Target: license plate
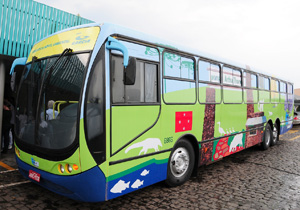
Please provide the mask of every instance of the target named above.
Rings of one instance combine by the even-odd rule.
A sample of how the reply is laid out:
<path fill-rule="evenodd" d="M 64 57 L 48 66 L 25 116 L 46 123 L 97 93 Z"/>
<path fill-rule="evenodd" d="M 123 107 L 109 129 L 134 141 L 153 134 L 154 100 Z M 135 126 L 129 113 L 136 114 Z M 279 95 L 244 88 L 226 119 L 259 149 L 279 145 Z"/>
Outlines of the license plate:
<path fill-rule="evenodd" d="M 30 170 L 29 171 L 29 178 L 30 178 L 38 182 L 40 182 L 40 174 L 34 171 Z"/>

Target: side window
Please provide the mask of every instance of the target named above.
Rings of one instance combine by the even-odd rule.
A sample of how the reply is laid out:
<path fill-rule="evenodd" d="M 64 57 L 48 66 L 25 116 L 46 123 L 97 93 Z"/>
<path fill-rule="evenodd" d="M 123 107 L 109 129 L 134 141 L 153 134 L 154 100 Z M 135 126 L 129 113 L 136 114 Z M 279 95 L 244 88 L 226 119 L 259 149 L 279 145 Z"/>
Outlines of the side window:
<path fill-rule="evenodd" d="M 158 64 L 150 62 L 143 61 L 141 60 L 137 60 L 136 71 L 136 77 L 134 85 L 125 85 L 123 79 L 124 79 L 124 75 L 123 56 L 113 55 L 111 57 L 111 61 L 112 95 L 112 103 L 153 103 L 158 102 Z"/>
<path fill-rule="evenodd" d="M 195 64 L 194 59 L 189 57 L 173 53 L 168 52 L 164 52 L 163 55 L 163 93 L 164 93 L 163 97 L 165 102 L 170 104 L 175 103 L 181 103 L 194 104 L 196 101 L 196 91 L 195 68 Z"/>
<path fill-rule="evenodd" d="M 145 63 L 145 102 L 158 102 L 158 96 L 157 98 L 158 89 L 158 85 L 157 70 L 158 66 L 153 64 Z"/>
<path fill-rule="evenodd" d="M 207 82 L 216 83 L 220 84 L 220 66 L 216 64 L 214 64 L 208 61 L 204 61 L 200 60 L 198 64 L 199 68 L 199 80 L 202 81 Z"/>
<path fill-rule="evenodd" d="M 241 71 L 236 69 L 225 66 L 223 68 L 223 76 L 222 74 L 223 82 L 223 97 L 224 103 L 230 103 L 228 104 L 234 103 L 234 104 L 243 102 L 243 98 L 242 83 Z"/>
<path fill-rule="evenodd" d="M 288 85 L 288 92 L 289 94 L 293 94 L 293 85 L 289 84 Z"/>
<path fill-rule="evenodd" d="M 289 106 L 289 110 L 293 109 L 292 108 L 291 106 L 292 106 L 294 101 L 293 90 L 293 85 L 289 84 L 287 85 L 288 87 L 288 91 L 287 89 L 288 95 L 288 100 Z"/>
<path fill-rule="evenodd" d="M 270 103 L 270 79 L 266 77 L 262 76 L 259 76 L 259 103 Z"/>
<path fill-rule="evenodd" d="M 268 78 L 261 76 L 259 78 L 259 88 L 262 90 L 270 90 L 270 82 L 269 78 Z"/>
<path fill-rule="evenodd" d="M 264 82 L 265 86 L 264 89 L 266 90 L 270 90 L 270 79 L 266 78 L 264 78 Z"/>
<path fill-rule="evenodd" d="M 271 80 L 271 91 L 279 92 L 279 81 L 272 79 Z"/>
<path fill-rule="evenodd" d="M 164 55 L 164 76 L 174 77 L 179 78 L 186 79 L 195 80 L 194 67 L 194 63 L 193 59 L 189 58 L 179 55 L 167 52 L 165 52 Z"/>
<path fill-rule="evenodd" d="M 230 85 L 241 86 L 241 71 L 233 69 L 228 67 L 224 67 L 223 70 L 223 84 Z"/>
<path fill-rule="evenodd" d="M 280 81 L 280 103 L 284 103 L 288 101 L 287 96 L 287 84 L 284 82 Z"/>
<path fill-rule="evenodd" d="M 285 82 L 280 82 L 280 92 L 285 93 L 287 92 L 287 86 Z"/>
<path fill-rule="evenodd" d="M 258 101 L 258 88 L 257 90 L 258 84 L 258 79 L 257 75 L 254 74 L 246 71 L 244 71 L 243 76 L 244 95 L 244 99 L 245 103 L 257 103 Z"/>
<path fill-rule="evenodd" d="M 243 82 L 244 86 L 244 87 L 248 88 L 252 88 L 255 89 L 259 86 L 258 85 L 257 75 L 245 71 L 243 75 L 244 75 L 243 77 L 244 81 L 243 79 L 244 83 Z"/>
<path fill-rule="evenodd" d="M 279 103 L 279 81 L 275 80 L 276 79 L 271 79 L 271 103 Z"/>
<path fill-rule="evenodd" d="M 221 79 L 221 70 L 220 65 L 217 64 L 212 61 L 207 61 L 199 60 L 198 64 L 199 72 L 199 102 L 202 103 L 221 103 L 221 85 L 220 87 Z"/>

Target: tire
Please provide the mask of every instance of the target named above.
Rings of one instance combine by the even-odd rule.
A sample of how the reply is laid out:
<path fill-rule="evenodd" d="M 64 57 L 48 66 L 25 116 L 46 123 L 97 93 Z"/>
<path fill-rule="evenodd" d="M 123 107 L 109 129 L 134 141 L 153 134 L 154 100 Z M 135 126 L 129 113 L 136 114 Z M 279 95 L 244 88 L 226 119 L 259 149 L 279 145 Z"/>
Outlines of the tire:
<path fill-rule="evenodd" d="M 272 138 L 271 142 L 271 146 L 276 145 L 279 140 L 279 131 L 277 123 L 275 123 L 273 127 Z"/>
<path fill-rule="evenodd" d="M 272 130 L 270 126 L 271 125 L 267 123 L 267 124 L 265 128 L 263 139 L 262 143 L 261 145 L 263 150 L 267 150 L 269 148 L 273 137 L 272 136 Z"/>
<path fill-rule="evenodd" d="M 192 173 L 194 167 L 195 159 L 195 155 L 194 150 L 191 144 L 191 143 L 186 140 L 180 140 L 174 147 L 169 159 L 168 164 L 167 175 L 166 184 L 171 187 L 182 185 L 184 183 L 189 179 Z"/>

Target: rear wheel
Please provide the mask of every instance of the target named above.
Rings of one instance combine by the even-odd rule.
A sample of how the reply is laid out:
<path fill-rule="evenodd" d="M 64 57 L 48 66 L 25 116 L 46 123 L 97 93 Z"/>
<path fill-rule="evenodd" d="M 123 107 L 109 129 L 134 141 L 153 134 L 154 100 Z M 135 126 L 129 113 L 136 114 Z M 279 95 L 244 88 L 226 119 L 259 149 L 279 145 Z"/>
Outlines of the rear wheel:
<path fill-rule="evenodd" d="M 275 145 L 278 141 L 279 139 L 279 131 L 278 126 L 275 122 L 272 134 L 271 146 Z"/>
<path fill-rule="evenodd" d="M 272 130 L 269 124 L 267 124 L 265 128 L 263 141 L 261 147 L 262 145 L 262 148 L 263 150 L 267 150 L 269 147 L 271 143 L 272 139 Z"/>
<path fill-rule="evenodd" d="M 190 142 L 189 142 L 185 140 L 180 140 L 175 146 L 172 153 L 171 154 L 169 159 L 168 166 L 166 184 L 172 187 L 181 185 L 189 179 L 192 173 L 195 161 L 195 156 L 193 148 Z"/>

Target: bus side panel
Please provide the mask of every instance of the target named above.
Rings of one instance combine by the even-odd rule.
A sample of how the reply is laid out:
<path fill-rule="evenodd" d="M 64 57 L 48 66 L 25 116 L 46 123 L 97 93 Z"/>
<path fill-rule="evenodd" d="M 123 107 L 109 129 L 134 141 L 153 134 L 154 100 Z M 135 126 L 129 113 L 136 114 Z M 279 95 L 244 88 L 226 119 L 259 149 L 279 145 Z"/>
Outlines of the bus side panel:
<path fill-rule="evenodd" d="M 283 134 L 287 132 L 292 128 L 293 124 L 293 104 L 284 103 L 286 104 L 282 105 L 284 104 L 281 105 L 284 106 L 284 111 L 281 122 L 280 129 L 280 134 Z"/>
<path fill-rule="evenodd" d="M 107 189 L 107 199 L 112 199 L 120 196 L 134 191 L 145 187 L 164 180 L 166 179 L 167 171 L 167 167 L 168 159 L 158 160 L 153 158 L 153 156 L 148 158 L 150 160 L 141 162 L 141 164 L 137 165 L 117 174 L 112 175 L 108 178 Z M 122 165 L 128 165 L 128 163 L 121 163 L 111 167 L 123 168 Z M 140 160 L 136 160 L 131 162 L 130 161 L 131 165 L 135 165 L 134 162 Z"/>
<path fill-rule="evenodd" d="M 263 132 L 266 121 L 266 116 L 252 104 L 216 104 L 218 105 L 207 104 L 204 118 L 206 119 L 203 126 L 203 131 L 202 140 L 212 140 L 202 144 L 200 151 L 201 155 L 200 160 L 200 165 L 207 164 L 242 150 L 261 143 L 263 139 Z"/>

